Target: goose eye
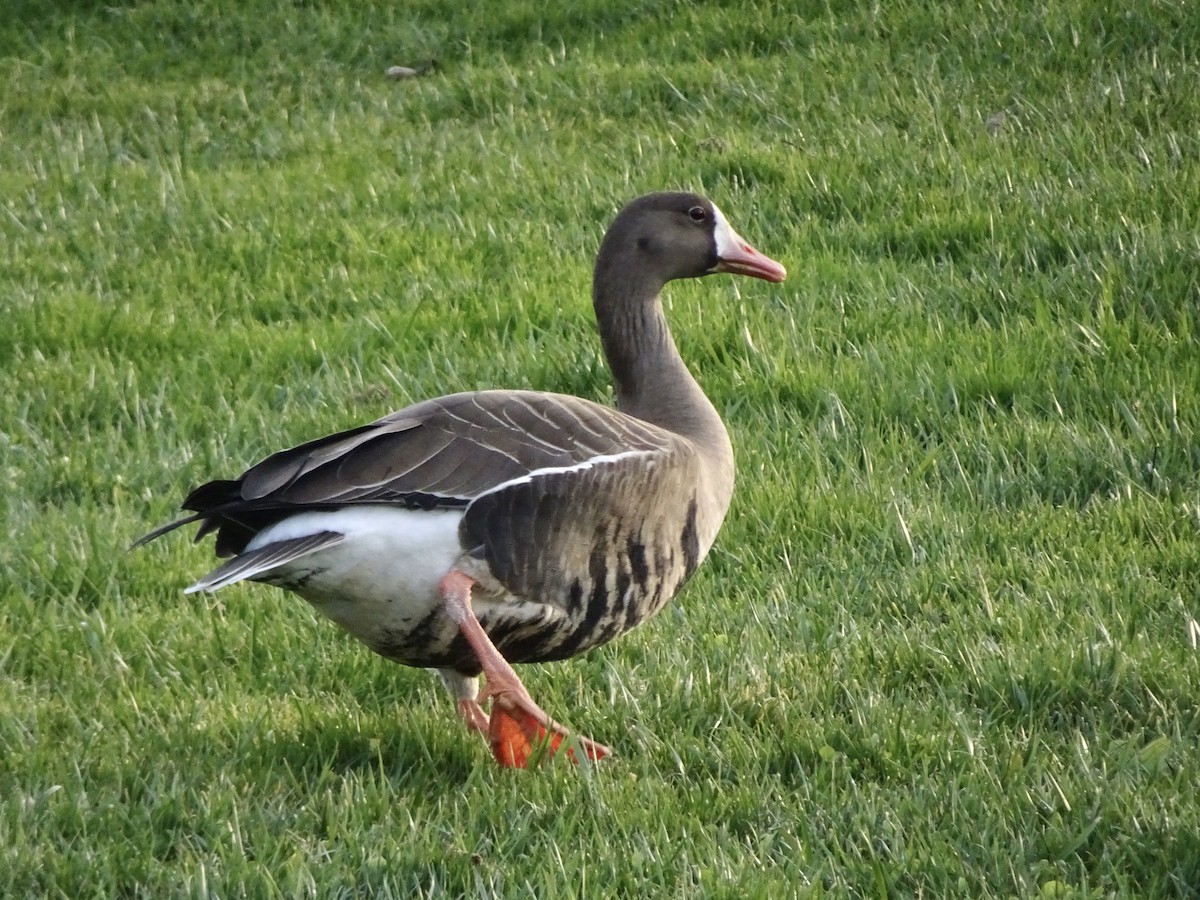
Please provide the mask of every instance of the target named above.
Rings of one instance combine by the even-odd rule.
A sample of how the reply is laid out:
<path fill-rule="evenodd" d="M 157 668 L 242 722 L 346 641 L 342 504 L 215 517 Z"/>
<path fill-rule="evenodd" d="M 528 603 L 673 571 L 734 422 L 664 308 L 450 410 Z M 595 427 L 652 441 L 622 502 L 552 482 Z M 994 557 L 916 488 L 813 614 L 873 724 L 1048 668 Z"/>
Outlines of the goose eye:
<path fill-rule="evenodd" d="M 703 222 L 707 220 L 708 214 L 704 207 L 698 206 L 693 206 L 687 213 L 694 222 Z"/>

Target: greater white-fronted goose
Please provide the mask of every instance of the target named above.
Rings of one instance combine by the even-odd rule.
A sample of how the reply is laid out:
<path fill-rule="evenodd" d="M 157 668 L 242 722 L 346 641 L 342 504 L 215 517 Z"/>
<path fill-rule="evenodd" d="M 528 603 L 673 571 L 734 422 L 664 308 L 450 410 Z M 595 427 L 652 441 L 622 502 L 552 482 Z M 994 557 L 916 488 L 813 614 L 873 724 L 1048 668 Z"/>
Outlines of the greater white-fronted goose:
<path fill-rule="evenodd" d="M 297 593 L 376 652 L 395 662 L 438 670 L 469 727 L 488 734 L 494 756 L 503 765 L 524 766 L 534 747 L 545 740 L 552 754 L 568 733 L 533 701 L 509 663 L 561 660 L 607 642 L 651 617 L 674 596 L 708 553 L 726 512 L 734 483 L 734 456 L 723 421 L 684 365 L 671 336 L 658 295 L 667 281 L 729 271 L 779 283 L 786 270 L 741 239 L 712 202 L 689 193 L 656 193 L 637 198 L 622 209 L 602 240 L 595 268 L 592 298 L 603 348 L 615 382 L 616 408 L 555 393 L 495 390 L 454 394 L 412 405 L 378 421 L 274 454 L 233 480 L 214 480 L 192 491 L 181 507 L 194 513 L 142 537 L 139 545 L 190 522 L 200 522 L 197 540 L 215 531 L 217 555 L 230 558 L 187 590 L 210 592 L 245 579 L 273 584 Z M 579 747 L 596 760 L 609 748 L 580 736 Z M 490 717 L 479 703 L 491 699 Z"/>

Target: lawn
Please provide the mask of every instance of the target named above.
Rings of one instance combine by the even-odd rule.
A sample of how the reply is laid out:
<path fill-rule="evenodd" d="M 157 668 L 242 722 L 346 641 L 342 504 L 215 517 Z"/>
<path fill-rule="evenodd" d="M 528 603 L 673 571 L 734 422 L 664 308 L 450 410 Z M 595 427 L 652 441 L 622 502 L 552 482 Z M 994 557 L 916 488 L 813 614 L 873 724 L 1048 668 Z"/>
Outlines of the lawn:
<path fill-rule="evenodd" d="M 0 474 L 0 895 L 8 897 L 1200 897 L 1200 15 L 1183 0 L 940 3 L 438 2 L 9 2 L 0 13 Z M 616 756 L 593 767 L 503 771 L 462 727 L 436 677 L 380 660 L 289 594 L 244 584 L 212 597 L 181 594 L 213 561 L 181 535 L 127 554 L 135 537 L 169 518 L 191 485 L 238 472 L 267 453 L 440 393 L 501 385 L 609 396 L 588 296 L 592 258 L 607 221 L 627 198 L 667 187 L 708 193 L 747 239 L 790 269 L 783 285 L 719 277 L 671 286 L 667 305 L 681 351 L 728 422 L 739 457 L 739 488 L 716 548 L 677 602 L 645 628 L 580 659 L 521 671 L 550 714 L 615 747 Z M 438 66 L 417 79 L 390 80 L 386 68 L 436 57 Z"/>

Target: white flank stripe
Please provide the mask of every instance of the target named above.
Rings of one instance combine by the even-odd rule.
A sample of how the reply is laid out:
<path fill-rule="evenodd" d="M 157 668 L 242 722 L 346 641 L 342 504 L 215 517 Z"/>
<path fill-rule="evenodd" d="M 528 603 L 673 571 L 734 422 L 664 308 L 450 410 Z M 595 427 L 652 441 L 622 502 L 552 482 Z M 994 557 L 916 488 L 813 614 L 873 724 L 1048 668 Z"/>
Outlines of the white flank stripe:
<path fill-rule="evenodd" d="M 582 472 L 599 465 L 613 464 L 630 458 L 653 456 L 657 455 L 655 451 L 641 450 L 629 450 L 614 454 L 604 454 L 593 457 L 571 466 L 549 467 L 533 470 L 525 475 L 514 478 L 496 485 L 477 495 L 477 499 L 513 486 L 532 482 L 536 478 L 549 475 Z"/>

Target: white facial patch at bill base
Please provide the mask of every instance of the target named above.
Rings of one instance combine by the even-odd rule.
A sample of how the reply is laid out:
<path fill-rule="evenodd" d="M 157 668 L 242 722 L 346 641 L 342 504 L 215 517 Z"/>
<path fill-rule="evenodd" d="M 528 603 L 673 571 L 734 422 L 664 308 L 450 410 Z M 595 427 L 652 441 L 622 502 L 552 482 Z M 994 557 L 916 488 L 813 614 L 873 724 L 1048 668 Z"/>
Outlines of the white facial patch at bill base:
<path fill-rule="evenodd" d="M 710 271 L 743 274 L 773 282 L 782 282 L 786 277 L 786 269 L 779 263 L 763 254 L 738 235 L 718 208 L 712 204 L 713 216 L 713 235 L 718 262 Z"/>
<path fill-rule="evenodd" d="M 723 259 L 732 256 L 736 256 L 741 248 L 746 244 L 734 230 L 724 215 L 715 204 L 711 204 L 714 218 L 714 238 L 718 257 Z"/>

